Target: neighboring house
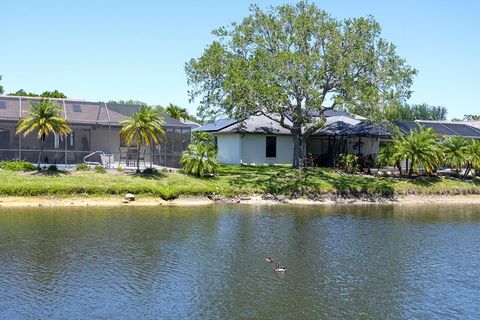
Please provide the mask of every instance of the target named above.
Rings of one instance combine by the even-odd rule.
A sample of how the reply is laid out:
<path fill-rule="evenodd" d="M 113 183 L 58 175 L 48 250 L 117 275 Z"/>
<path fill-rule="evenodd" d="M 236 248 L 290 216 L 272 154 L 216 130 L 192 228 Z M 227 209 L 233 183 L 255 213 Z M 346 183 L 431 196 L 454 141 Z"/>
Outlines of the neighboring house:
<path fill-rule="evenodd" d="M 135 150 L 126 146 L 119 136 L 119 132 L 122 126 L 120 122 L 139 109 L 141 105 L 133 105 L 97 102 L 89 102 L 80 100 L 58 99 L 50 99 L 58 104 L 62 111 L 62 116 L 69 121 L 72 131 L 66 138 L 53 135 L 48 136 L 46 140 L 44 163 L 72 164 L 82 162 L 85 156 L 96 151 L 100 151 L 113 155 L 111 161 L 124 165 L 133 165 L 136 159 Z M 26 116 L 31 108 L 31 103 L 39 102 L 40 98 L 0 96 L 0 160 L 20 160 L 36 162 L 38 157 L 39 141 L 34 132 L 26 137 L 14 133 L 19 119 Z M 147 150 L 142 149 L 140 159 L 147 164 L 151 160 L 154 165 L 170 167 L 179 167 L 179 161 L 181 154 L 186 148 L 190 142 L 191 134 L 190 126 L 164 115 L 165 123 L 164 128 L 166 135 L 166 141 Z"/>
<path fill-rule="evenodd" d="M 243 120 L 223 119 L 203 126 L 194 130 L 210 132 L 216 137 L 219 162 L 227 164 L 291 164 L 293 152 L 293 139 L 289 130 L 282 127 L 275 121 L 259 113 L 257 113 Z M 381 146 L 392 139 L 391 127 L 387 124 L 374 124 L 367 121 L 363 118 L 340 111 L 326 111 L 326 126 L 318 130 L 303 143 L 304 152 L 312 154 L 319 166 L 335 166 L 335 162 L 339 153 L 347 153 L 360 155 L 368 159 L 374 159 L 378 153 Z M 444 135 L 457 135 L 474 138 L 480 138 L 480 130 L 465 124 L 460 124 L 425 121 L 402 121 L 394 123 L 406 134 L 411 130 L 417 130 L 420 124 L 426 127 L 431 127 L 438 133 Z M 285 123 L 291 123 L 288 118 Z"/>

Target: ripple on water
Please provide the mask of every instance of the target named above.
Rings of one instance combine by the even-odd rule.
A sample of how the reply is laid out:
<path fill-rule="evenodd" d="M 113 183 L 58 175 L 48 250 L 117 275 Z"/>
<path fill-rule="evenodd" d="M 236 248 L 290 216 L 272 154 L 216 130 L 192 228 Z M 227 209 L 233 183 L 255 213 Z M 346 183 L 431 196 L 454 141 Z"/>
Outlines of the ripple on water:
<path fill-rule="evenodd" d="M 345 214 L 337 207 L 328 212 L 318 208 L 264 207 L 257 208 L 226 206 L 197 209 L 124 209 L 114 213 L 97 210 L 79 210 L 75 213 L 57 210 L 42 214 L 14 211 L 4 212 L 0 217 L 0 318 L 40 318 L 63 319 L 68 318 L 129 319 L 187 318 L 198 319 L 227 318 L 281 318 L 285 319 L 350 318 L 480 318 L 480 252 L 480 209 L 465 209 L 463 217 L 447 216 L 437 219 L 428 211 L 420 216 L 403 211 L 398 215 L 390 209 L 358 208 Z M 276 262 L 286 265 L 288 271 L 281 275 L 272 270 Z M 263 258 L 268 255 L 275 257 L 275 263 L 267 263 Z"/>

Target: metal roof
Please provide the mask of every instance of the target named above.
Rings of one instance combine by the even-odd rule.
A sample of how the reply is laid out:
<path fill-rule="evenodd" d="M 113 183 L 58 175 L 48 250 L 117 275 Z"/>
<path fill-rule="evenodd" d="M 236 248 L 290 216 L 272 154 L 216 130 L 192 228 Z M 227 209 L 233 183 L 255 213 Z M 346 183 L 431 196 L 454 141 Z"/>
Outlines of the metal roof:
<path fill-rule="evenodd" d="M 433 121 L 396 121 L 395 123 L 405 135 L 411 131 L 420 129 L 420 124 L 426 128 L 430 128 L 434 130 L 437 134 L 449 136 L 460 136 L 472 138 L 480 139 L 480 129 L 467 124 L 461 123 Z"/>
<path fill-rule="evenodd" d="M 81 100 L 59 99 L 48 99 L 58 105 L 61 110 L 61 115 L 67 119 L 73 124 L 85 124 L 106 125 L 121 126 L 120 122 L 132 114 L 140 109 L 141 105 L 108 103 L 98 102 L 90 102 Z M 0 96 L 0 120 L 4 120 L 17 121 L 31 110 L 32 103 L 38 103 L 43 98 L 23 97 Z M 165 122 L 165 126 L 190 127 L 190 125 L 187 125 L 166 115 L 162 114 Z"/>

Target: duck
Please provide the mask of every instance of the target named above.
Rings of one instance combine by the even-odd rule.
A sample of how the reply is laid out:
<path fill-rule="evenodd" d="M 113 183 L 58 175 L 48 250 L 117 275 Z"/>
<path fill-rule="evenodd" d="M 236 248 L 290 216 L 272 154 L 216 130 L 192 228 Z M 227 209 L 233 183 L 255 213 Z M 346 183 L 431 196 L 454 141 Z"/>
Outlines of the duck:
<path fill-rule="evenodd" d="M 283 266 L 277 265 L 273 270 L 273 271 L 278 272 L 284 272 L 288 269 L 287 268 Z"/>
<path fill-rule="evenodd" d="M 264 258 L 266 259 L 265 260 L 270 263 L 274 261 L 273 257 L 269 256 L 268 256 Z"/>

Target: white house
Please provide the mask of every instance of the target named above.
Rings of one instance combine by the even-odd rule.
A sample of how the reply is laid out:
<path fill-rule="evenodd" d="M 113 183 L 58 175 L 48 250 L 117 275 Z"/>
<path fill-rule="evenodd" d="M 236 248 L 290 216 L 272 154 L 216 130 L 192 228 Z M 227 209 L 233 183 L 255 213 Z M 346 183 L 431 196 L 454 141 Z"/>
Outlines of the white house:
<path fill-rule="evenodd" d="M 290 131 L 264 115 L 257 113 L 242 120 L 228 119 L 222 119 L 210 124 L 205 125 L 194 130 L 209 132 L 215 136 L 218 150 L 218 160 L 225 164 L 291 164 L 293 153 L 293 139 Z M 327 111 L 325 115 L 326 119 L 326 126 L 312 134 L 303 144 L 304 152 L 312 155 L 317 165 L 322 166 L 334 166 L 338 155 L 342 153 L 357 154 L 365 160 L 374 160 L 381 146 L 391 140 L 392 136 L 389 124 L 372 124 L 363 118 L 340 111 Z M 420 125 L 432 128 L 439 134 L 448 136 L 454 135 L 480 139 L 480 129 L 461 123 L 430 121 L 400 121 L 395 123 L 403 133 L 407 134 L 412 130 L 417 130 Z M 289 119 L 284 119 L 287 124 L 291 123 Z"/>

